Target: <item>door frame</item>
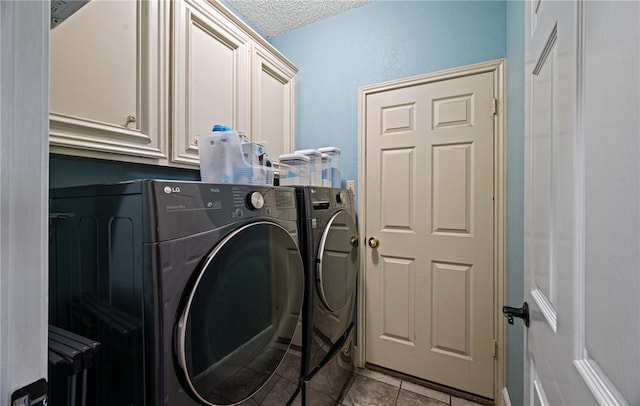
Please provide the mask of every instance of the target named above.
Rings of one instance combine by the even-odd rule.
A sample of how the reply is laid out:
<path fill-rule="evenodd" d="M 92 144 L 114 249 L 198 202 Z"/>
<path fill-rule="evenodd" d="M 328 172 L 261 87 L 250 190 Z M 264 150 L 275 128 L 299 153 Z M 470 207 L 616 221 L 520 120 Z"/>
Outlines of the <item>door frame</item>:
<path fill-rule="evenodd" d="M 494 79 L 494 96 L 497 100 L 494 118 L 494 203 L 494 293 L 494 338 L 496 342 L 494 362 L 494 398 L 496 405 L 503 404 L 502 396 L 505 385 L 506 352 L 505 325 L 502 310 L 506 295 L 506 275 L 505 271 L 506 257 L 505 243 L 506 229 L 506 141 L 505 133 L 506 113 L 505 73 L 507 60 L 503 58 L 481 63 L 360 87 L 358 92 L 358 179 L 357 196 L 366 196 L 365 170 L 366 166 L 366 100 L 368 95 L 385 91 L 477 74 L 491 72 Z M 358 338 L 355 348 L 355 362 L 357 367 L 363 368 L 366 362 L 365 321 L 365 303 L 366 271 L 366 244 L 360 244 L 360 276 L 358 282 L 359 293 L 357 307 L 357 330 Z M 360 198 L 357 203 L 359 231 L 359 241 L 366 241 L 365 231 L 367 218 L 366 202 Z"/>
<path fill-rule="evenodd" d="M 0 404 L 9 404 L 12 394 L 19 389 L 43 379 L 47 379 L 48 304 L 49 288 L 48 278 L 49 242 L 48 238 L 49 210 L 49 62 L 50 2 L 1 2 L 0 6 L 0 126 L 2 130 L 0 134 L 0 251 L 2 255 L 0 265 Z"/>

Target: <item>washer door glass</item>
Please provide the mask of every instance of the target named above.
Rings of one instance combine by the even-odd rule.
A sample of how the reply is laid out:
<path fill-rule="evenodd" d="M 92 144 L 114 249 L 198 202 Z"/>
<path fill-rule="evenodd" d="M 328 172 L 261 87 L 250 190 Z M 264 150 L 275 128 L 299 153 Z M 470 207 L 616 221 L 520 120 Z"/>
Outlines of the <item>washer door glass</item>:
<path fill-rule="evenodd" d="M 230 405 L 238 403 L 252 396 L 264 385 L 277 368 L 288 350 L 297 325 L 303 301 L 304 275 L 302 259 L 295 240 L 285 229 L 272 222 L 256 222 L 240 228 L 223 239 L 208 256 L 186 301 L 178 326 L 178 361 L 195 396 L 207 405 Z"/>
<path fill-rule="evenodd" d="M 323 304 L 332 312 L 338 312 L 353 301 L 353 297 L 356 286 L 358 267 L 358 259 L 357 228 L 353 216 L 346 211 L 338 211 L 329 221 L 323 232 L 318 252 L 317 283 L 318 294 Z"/>

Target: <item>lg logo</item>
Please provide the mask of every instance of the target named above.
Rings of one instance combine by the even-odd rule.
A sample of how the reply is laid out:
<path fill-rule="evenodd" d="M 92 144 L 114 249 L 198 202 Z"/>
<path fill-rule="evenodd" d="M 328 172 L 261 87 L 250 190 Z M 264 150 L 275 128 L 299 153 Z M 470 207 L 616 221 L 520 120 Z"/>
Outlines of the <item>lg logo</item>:
<path fill-rule="evenodd" d="M 180 191 L 180 187 L 178 186 L 170 187 L 172 186 L 166 186 L 164 187 L 164 191 L 166 194 L 175 193 L 179 193 Z"/>

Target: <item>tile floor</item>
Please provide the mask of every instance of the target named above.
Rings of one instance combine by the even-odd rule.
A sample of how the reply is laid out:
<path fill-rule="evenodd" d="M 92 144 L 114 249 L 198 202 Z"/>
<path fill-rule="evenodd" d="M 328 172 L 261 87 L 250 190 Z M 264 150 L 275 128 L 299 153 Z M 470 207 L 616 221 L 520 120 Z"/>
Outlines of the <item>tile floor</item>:
<path fill-rule="evenodd" d="M 447 405 L 454 406 L 483 406 L 477 403 L 428 388 L 394 377 L 370 370 L 364 369 L 358 369 L 354 379 L 342 398 L 340 405 L 345 406 L 443 406 Z"/>

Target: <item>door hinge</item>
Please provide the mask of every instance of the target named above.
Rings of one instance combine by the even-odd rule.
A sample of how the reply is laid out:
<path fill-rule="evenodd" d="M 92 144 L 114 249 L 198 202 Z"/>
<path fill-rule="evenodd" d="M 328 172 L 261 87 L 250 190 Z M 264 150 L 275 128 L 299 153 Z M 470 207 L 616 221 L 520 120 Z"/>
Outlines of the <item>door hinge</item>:
<path fill-rule="evenodd" d="M 496 340 L 492 340 L 493 343 L 492 348 L 492 354 L 495 359 L 497 356 L 497 342 Z"/>
<path fill-rule="evenodd" d="M 498 100 L 495 98 L 493 98 L 491 102 L 491 110 L 493 115 L 495 115 L 497 114 L 498 104 Z"/>

